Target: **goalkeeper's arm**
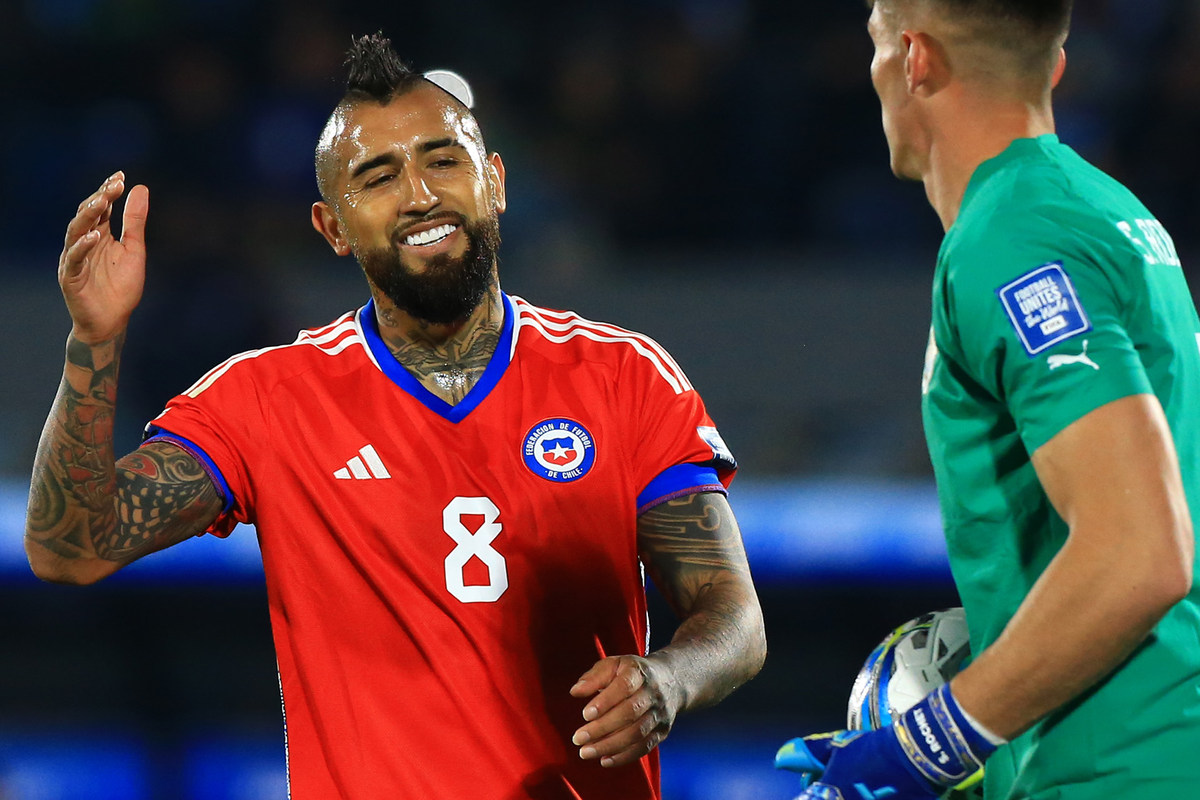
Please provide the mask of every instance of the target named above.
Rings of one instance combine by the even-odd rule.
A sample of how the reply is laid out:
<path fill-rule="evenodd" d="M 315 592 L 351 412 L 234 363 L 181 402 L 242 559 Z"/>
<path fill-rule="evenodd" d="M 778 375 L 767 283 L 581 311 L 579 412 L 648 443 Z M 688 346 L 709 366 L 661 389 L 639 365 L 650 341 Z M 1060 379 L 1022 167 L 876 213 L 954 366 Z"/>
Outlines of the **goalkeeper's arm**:
<path fill-rule="evenodd" d="M 1041 576 L 999 639 L 953 680 L 900 717 L 894 725 L 870 732 L 844 732 L 789 741 L 777 756 L 777 766 L 805 773 L 814 783 L 800 798 L 807 800 L 837 796 L 888 797 L 892 800 L 930 800 L 971 774 L 1002 742 L 1019 734 L 1105 677 L 1135 650 L 1166 612 L 1191 591 L 1194 544 L 1191 523 L 1172 437 L 1158 400 L 1153 395 L 1136 395 L 1106 404 L 1070 425 L 1033 454 L 1033 464 L 1051 502 L 1069 526 L 1069 538 Z"/>
<path fill-rule="evenodd" d="M 1041 576 L 1001 636 L 950 684 L 962 707 L 989 732 L 1010 740 L 1105 677 L 1132 653 L 1169 609 L 1189 593 L 1193 579 L 1194 536 L 1176 453 L 1164 413 L 1156 397 L 1143 393 L 1111 402 L 1071 424 L 1033 454 L 1032 461 L 1048 497 L 1069 527 L 1069 538 Z"/>

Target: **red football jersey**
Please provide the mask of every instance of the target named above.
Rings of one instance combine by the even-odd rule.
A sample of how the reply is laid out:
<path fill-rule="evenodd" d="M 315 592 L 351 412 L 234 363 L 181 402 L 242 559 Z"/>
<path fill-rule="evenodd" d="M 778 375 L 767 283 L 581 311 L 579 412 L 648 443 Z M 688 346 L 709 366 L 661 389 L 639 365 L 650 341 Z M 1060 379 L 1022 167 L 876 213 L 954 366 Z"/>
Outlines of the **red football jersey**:
<path fill-rule="evenodd" d="M 582 722 L 583 703 L 567 693 L 578 678 L 602 656 L 646 653 L 648 631 L 643 579 L 636 546 L 637 513 L 667 499 L 700 491 L 724 491 L 736 466 L 687 378 L 663 349 L 649 338 L 565 312 L 545 310 L 506 294 L 504 334 L 484 374 L 463 401 L 452 407 L 422 387 L 394 358 L 379 336 L 373 303 L 322 328 L 302 332 L 293 344 L 235 355 L 176 398 L 148 428 L 149 437 L 173 440 L 202 460 L 229 503 L 210 531 L 224 537 L 239 522 L 255 523 L 261 544 L 283 699 L 291 796 L 299 800 L 468 797 L 474 800 L 648 800 L 659 797 L 657 754 L 614 770 L 581 760 L 569 739 Z"/>

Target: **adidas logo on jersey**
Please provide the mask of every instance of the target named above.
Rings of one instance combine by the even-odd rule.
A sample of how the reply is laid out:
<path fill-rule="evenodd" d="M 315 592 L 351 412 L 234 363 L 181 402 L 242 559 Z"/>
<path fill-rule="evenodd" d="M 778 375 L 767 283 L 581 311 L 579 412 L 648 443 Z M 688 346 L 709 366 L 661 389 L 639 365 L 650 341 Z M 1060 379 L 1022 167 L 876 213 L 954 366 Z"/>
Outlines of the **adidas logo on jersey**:
<path fill-rule="evenodd" d="M 334 478 L 341 480 L 349 480 L 353 478 L 358 480 L 383 479 L 389 479 L 391 476 L 373 446 L 369 444 L 358 450 L 359 454 L 348 461 L 346 466 L 335 471 Z"/>

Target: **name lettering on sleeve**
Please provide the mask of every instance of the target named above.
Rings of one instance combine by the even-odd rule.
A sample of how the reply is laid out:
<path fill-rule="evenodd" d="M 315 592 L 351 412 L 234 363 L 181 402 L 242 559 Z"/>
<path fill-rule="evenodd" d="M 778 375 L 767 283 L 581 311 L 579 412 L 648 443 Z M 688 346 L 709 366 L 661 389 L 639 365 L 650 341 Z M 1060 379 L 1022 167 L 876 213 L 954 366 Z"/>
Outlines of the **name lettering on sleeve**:
<path fill-rule="evenodd" d="M 1142 253 L 1148 265 L 1157 265 L 1182 266 L 1172 238 L 1161 223 L 1154 219 L 1137 219 L 1132 223 L 1125 221 L 1116 222 L 1116 225 Z"/>

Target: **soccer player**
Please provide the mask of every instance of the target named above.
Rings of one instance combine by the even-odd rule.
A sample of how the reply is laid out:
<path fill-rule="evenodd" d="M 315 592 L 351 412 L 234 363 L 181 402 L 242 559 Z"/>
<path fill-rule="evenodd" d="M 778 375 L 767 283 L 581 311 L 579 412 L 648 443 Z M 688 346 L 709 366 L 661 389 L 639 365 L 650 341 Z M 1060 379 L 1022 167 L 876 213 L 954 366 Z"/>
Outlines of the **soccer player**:
<path fill-rule="evenodd" d="M 462 83 L 409 72 L 381 36 L 357 39 L 349 55 L 349 85 L 317 143 L 316 168 L 322 200 L 313 206 L 312 223 L 339 256 L 353 254 L 366 275 L 371 298 L 364 306 L 285 345 L 234 355 L 170 402 L 138 450 L 114 462 L 112 424 L 122 341 L 143 286 L 148 189 L 135 185 L 125 202 L 122 237 L 113 238 L 109 216 L 125 185 L 118 172 L 80 206 L 67 231 L 58 277 L 73 321 L 63 382 L 37 451 L 25 546 L 34 572 L 52 582 L 91 584 L 142 556 L 205 532 L 226 537 L 239 521 L 258 526 L 283 698 L 291 796 L 298 799 L 469 798 L 476 800 L 658 798 L 657 752 L 679 712 L 716 702 L 757 673 L 766 654 L 761 614 L 725 489 L 737 466 L 685 375 L 661 347 L 644 336 L 501 293 L 497 277 L 498 215 L 505 210 L 504 163 L 486 148 Z M 643 564 L 683 620 L 670 645 L 649 655 Z"/>
<path fill-rule="evenodd" d="M 923 381 L 924 422 L 940 496 L 951 565 L 970 625 L 974 663 L 890 727 L 874 732 L 810 738 L 795 754 L 819 780 L 803 797 L 933 798 L 986 761 L 985 798 L 1057 800 L 1190 798 L 1200 796 L 1200 595 L 1193 581 L 1194 538 L 1190 511 L 1200 499 L 1200 324 L 1170 235 L 1129 190 L 1088 163 L 1055 137 L 1050 93 L 1063 73 L 1071 0 L 875 0 L 868 27 L 876 49 L 871 71 L 895 174 L 922 181 L 946 232 L 933 277 L 933 322 Z"/>

